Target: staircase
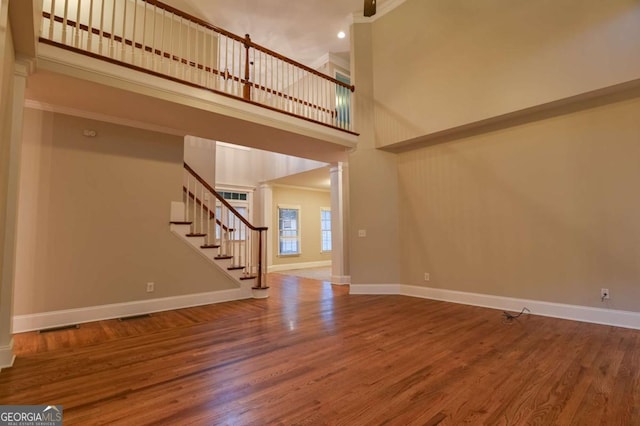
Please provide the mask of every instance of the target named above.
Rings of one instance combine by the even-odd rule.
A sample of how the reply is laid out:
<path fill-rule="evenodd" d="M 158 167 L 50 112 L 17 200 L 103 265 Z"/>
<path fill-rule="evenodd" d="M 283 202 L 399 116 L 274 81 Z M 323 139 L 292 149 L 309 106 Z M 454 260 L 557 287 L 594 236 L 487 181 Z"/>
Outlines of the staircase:
<path fill-rule="evenodd" d="M 266 237 L 267 227 L 256 227 L 247 220 L 190 167 L 185 162 L 183 177 L 183 202 L 172 202 L 170 227 L 171 231 L 182 239 L 195 250 L 214 263 L 241 286 L 243 295 L 247 297 L 260 298 L 268 298 L 268 288 L 266 284 Z"/>

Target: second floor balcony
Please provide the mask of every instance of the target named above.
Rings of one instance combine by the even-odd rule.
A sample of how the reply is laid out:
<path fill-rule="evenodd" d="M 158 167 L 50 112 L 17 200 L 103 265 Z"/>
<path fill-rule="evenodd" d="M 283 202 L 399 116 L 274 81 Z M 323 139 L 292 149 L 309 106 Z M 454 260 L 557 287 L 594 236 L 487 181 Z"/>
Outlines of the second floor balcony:
<path fill-rule="evenodd" d="M 353 86 L 281 55 L 252 41 L 249 35 L 238 36 L 155 0 L 44 0 L 40 30 L 41 42 L 193 87 L 201 89 L 295 117 L 354 135 L 351 109 L 354 90 Z"/>

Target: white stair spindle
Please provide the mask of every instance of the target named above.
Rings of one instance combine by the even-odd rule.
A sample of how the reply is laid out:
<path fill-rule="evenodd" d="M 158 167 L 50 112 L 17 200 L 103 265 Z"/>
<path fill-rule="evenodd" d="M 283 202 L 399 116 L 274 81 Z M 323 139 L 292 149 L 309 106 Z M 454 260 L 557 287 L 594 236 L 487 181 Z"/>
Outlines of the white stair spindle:
<path fill-rule="evenodd" d="M 184 220 L 188 222 L 189 220 L 189 196 L 190 178 L 190 174 L 186 173 L 186 185 L 185 200 L 185 204 L 184 202 L 185 209 Z"/>
<path fill-rule="evenodd" d="M 203 184 L 202 186 L 200 203 L 201 207 L 200 228 L 200 233 L 204 233 L 204 226 L 205 206 L 204 202 L 205 198 L 205 188 Z"/>
<path fill-rule="evenodd" d="M 244 248 L 244 255 L 245 275 L 248 270 L 249 267 L 250 269 L 249 250 L 248 252 L 249 244 L 249 233 L 250 231 L 246 225 L 244 225 L 244 236 L 243 240 Z"/>
<path fill-rule="evenodd" d="M 164 20 L 165 22 L 164 13 L 164 9 L 162 9 L 162 14 L 160 17 L 161 21 L 160 22 L 160 59 L 159 64 L 161 73 L 164 73 L 164 51 L 165 53 L 164 46 Z M 154 18 L 155 20 L 155 16 L 154 14 Z M 156 12 L 157 14 L 157 9 Z"/>
<path fill-rule="evenodd" d="M 110 34 L 111 34 L 109 46 L 109 55 L 112 59 L 115 55 L 115 36 L 116 32 L 115 28 L 116 10 L 116 5 L 117 1 L 113 0 L 111 25 Z"/>
<path fill-rule="evenodd" d="M 182 42 L 183 22 L 183 18 L 179 16 L 178 33 L 178 61 L 177 65 L 176 74 L 176 78 L 180 74 L 184 80 L 185 74 L 185 69 L 182 62 L 184 56 L 182 51 L 183 47 Z"/>
<path fill-rule="evenodd" d="M 211 231 L 210 227 L 211 223 L 211 204 L 212 194 L 208 192 L 209 196 L 209 197 L 207 201 L 207 218 L 206 222 L 207 224 L 207 228 L 206 235 L 207 233 L 206 240 L 206 245 L 210 245 L 211 243 Z"/>
<path fill-rule="evenodd" d="M 50 13 L 49 24 L 48 31 L 49 29 L 49 37 L 48 35 L 49 40 L 53 40 L 54 38 L 55 15 L 55 5 L 56 1 L 52 0 L 51 3 Z"/>
<path fill-rule="evenodd" d="M 210 88 L 215 87 L 215 76 L 213 73 L 215 66 L 214 60 L 215 56 L 214 46 L 214 42 L 216 39 L 214 30 L 210 30 L 211 34 L 209 39 L 210 49 L 210 55 L 208 63 L 210 68 L 208 73 L 207 86 Z"/>
<path fill-rule="evenodd" d="M 168 51 L 169 55 L 168 66 L 168 75 L 173 75 L 172 72 L 174 50 L 173 49 L 173 14 L 169 12 L 169 47 Z"/>
<path fill-rule="evenodd" d="M 193 81 L 193 71 L 191 67 L 191 21 L 187 19 L 187 31 L 186 50 L 187 69 L 189 78 L 188 81 Z"/>
<path fill-rule="evenodd" d="M 104 0 L 101 4 L 100 11 L 100 18 L 99 23 L 100 21 L 99 38 L 99 54 L 103 54 L 104 34 L 104 14 L 105 4 Z"/>
<path fill-rule="evenodd" d="M 74 41 L 74 47 L 79 48 L 81 47 L 80 42 L 80 21 L 82 4 L 82 0 L 78 0 L 76 11 L 76 20 L 75 24 Z"/>
<path fill-rule="evenodd" d="M 137 18 L 138 0 L 134 0 L 133 9 L 132 33 L 131 59 L 131 64 L 135 65 L 136 49 L 136 38 Z"/>
<path fill-rule="evenodd" d="M 194 178 L 194 182 L 193 199 L 193 209 L 192 214 L 193 212 L 192 221 L 192 233 L 197 233 L 197 207 L 196 198 L 198 181 Z"/>
<path fill-rule="evenodd" d="M 239 265 L 239 255 L 238 251 L 239 237 L 239 229 L 238 218 L 234 213 L 234 232 L 233 247 L 234 265 L 237 266 Z"/>
<path fill-rule="evenodd" d="M 70 1 L 66 0 L 64 2 L 63 14 L 62 31 L 62 38 L 61 42 L 66 45 L 67 43 L 67 38 L 68 10 L 68 6 L 69 2 Z"/>
<path fill-rule="evenodd" d="M 147 3 L 143 0 L 143 15 L 142 36 L 142 40 L 141 47 L 142 45 L 141 56 L 141 65 L 142 67 L 146 67 L 146 34 L 147 12 Z"/>
<path fill-rule="evenodd" d="M 125 1 L 123 7 L 123 11 L 122 34 L 121 38 L 122 37 L 120 49 L 120 55 L 121 61 L 125 62 L 126 48 L 127 26 L 127 12 L 128 14 L 127 7 L 128 1 Z"/>
<path fill-rule="evenodd" d="M 152 13 L 153 17 L 153 21 L 151 41 L 151 64 L 150 66 L 152 70 L 157 70 L 157 66 L 158 60 L 156 53 L 157 39 L 156 40 L 157 34 L 157 7 L 154 3 Z"/>
<path fill-rule="evenodd" d="M 224 255 L 229 255 L 229 248 L 230 248 L 228 244 L 229 239 L 230 225 L 228 219 L 228 212 L 226 207 L 224 207 L 224 213 L 223 217 L 224 229 L 225 230 L 224 234 L 225 238 L 224 241 Z"/>

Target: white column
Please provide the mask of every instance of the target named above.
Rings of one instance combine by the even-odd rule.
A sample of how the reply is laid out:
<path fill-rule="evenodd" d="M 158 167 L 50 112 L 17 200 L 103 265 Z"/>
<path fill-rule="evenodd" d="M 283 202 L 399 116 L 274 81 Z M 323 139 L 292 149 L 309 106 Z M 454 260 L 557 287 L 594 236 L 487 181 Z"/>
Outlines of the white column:
<path fill-rule="evenodd" d="M 341 285 L 350 283 L 349 265 L 348 252 L 348 207 L 349 203 L 348 184 L 348 172 L 347 163 L 340 162 L 330 168 L 331 206 L 332 255 L 332 270 L 331 283 Z"/>
<path fill-rule="evenodd" d="M 257 214 L 256 217 L 256 225 L 268 227 L 266 246 L 267 253 L 266 254 L 267 272 L 269 267 L 273 265 L 273 246 L 274 236 L 278 231 L 273 222 L 273 193 L 272 186 L 268 184 L 260 184 L 257 189 L 256 194 L 256 200 L 255 210 Z"/>
<path fill-rule="evenodd" d="M 13 93 L 9 100 L 11 118 L 8 145 L 8 163 L 0 165 L 7 168 L 7 178 L 6 199 L 4 204 L 0 203 L 0 208 L 5 209 L 5 221 L 2 225 L 5 231 L 4 240 L 0 242 L 3 246 L 2 255 L 2 269 L 0 277 L 0 369 L 11 366 L 14 360 L 13 349 L 12 323 L 13 319 L 13 297 L 15 270 L 16 252 L 19 184 L 20 174 L 20 160 L 22 141 L 23 111 L 27 78 L 32 70 L 33 62 L 25 60 L 25 61 L 16 62 L 13 79 Z"/>

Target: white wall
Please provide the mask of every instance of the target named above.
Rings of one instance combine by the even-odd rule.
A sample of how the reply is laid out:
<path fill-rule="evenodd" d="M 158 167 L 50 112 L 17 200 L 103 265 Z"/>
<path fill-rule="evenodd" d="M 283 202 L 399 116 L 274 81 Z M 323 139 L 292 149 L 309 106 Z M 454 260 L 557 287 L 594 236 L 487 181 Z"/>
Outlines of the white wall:
<path fill-rule="evenodd" d="M 190 136 L 186 136 L 184 140 L 184 161 L 201 177 L 210 185 L 215 188 L 216 180 L 216 142 L 206 139 Z"/>
<path fill-rule="evenodd" d="M 251 187 L 256 187 L 259 183 L 325 166 L 327 163 L 295 157 L 277 153 L 242 147 L 234 147 L 227 144 L 218 144 L 216 156 L 216 184 L 221 185 L 237 185 Z"/>

